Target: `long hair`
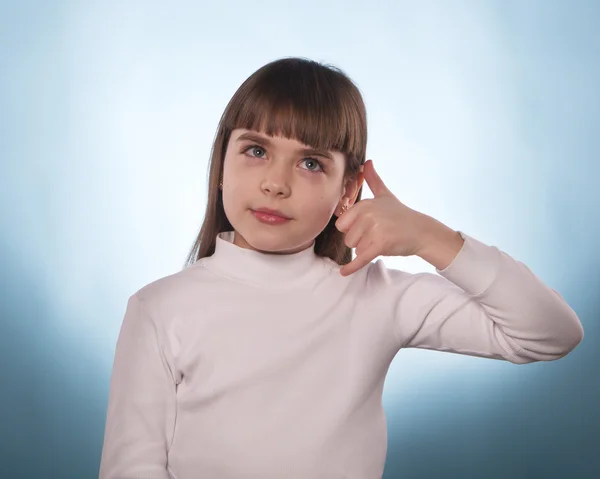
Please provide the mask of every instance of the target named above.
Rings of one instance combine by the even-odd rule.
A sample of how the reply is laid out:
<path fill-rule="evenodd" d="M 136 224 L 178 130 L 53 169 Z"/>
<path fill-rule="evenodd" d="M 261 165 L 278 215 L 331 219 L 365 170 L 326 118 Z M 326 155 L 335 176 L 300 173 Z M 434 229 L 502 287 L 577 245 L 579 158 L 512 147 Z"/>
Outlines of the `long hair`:
<path fill-rule="evenodd" d="M 360 92 L 350 78 L 336 67 L 301 58 L 283 58 L 264 65 L 245 80 L 229 101 L 220 119 L 211 152 L 208 182 L 208 200 L 202 226 L 185 263 L 184 268 L 214 253 L 217 233 L 234 230 L 225 214 L 219 183 L 222 179 L 223 164 L 231 132 L 237 128 L 259 131 L 272 136 L 281 136 L 299 141 L 314 148 L 339 151 L 345 155 L 344 181 L 352 175 L 357 175 L 365 161 L 367 137 L 366 109 Z M 337 216 L 333 215 L 328 224 L 315 240 L 315 254 L 329 258 L 342 266 L 352 261 L 352 250 L 344 244 L 344 236 L 335 226 Z M 362 186 L 358 192 L 357 201 L 361 200 Z"/>

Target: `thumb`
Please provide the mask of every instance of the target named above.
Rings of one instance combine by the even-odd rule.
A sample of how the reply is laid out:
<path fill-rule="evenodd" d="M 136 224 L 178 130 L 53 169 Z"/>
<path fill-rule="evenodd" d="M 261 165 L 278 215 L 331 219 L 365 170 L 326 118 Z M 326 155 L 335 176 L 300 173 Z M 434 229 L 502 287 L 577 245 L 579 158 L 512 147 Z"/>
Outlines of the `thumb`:
<path fill-rule="evenodd" d="M 375 169 L 372 160 L 368 160 L 365 165 L 364 170 L 364 178 L 367 184 L 375 197 L 383 196 L 389 194 L 390 191 L 385 184 Z"/>

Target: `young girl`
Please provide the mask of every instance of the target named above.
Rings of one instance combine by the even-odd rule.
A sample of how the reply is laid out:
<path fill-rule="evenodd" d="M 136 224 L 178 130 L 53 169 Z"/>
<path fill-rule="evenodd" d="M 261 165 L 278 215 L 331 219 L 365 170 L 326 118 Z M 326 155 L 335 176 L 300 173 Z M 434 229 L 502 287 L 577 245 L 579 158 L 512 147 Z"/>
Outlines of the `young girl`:
<path fill-rule="evenodd" d="M 232 97 L 220 121 L 212 151 L 207 209 L 201 229 L 184 270 L 147 284 L 129 298 L 116 348 L 100 471 L 101 479 L 147 478 L 268 479 L 381 479 L 386 455 L 387 435 L 382 393 L 388 367 L 400 348 L 421 348 L 509 361 L 518 364 L 559 359 L 574 349 L 584 336 L 579 318 L 557 292 L 547 286 L 524 265 L 497 248 L 481 242 L 401 203 L 376 173 L 372 161 L 365 162 L 367 131 L 365 107 L 358 89 L 341 70 L 303 59 L 287 58 L 267 64 L 249 77 Z M 418 255 L 436 267 L 436 273 L 412 274 L 386 267 L 377 256 Z M 360 201 L 363 181 L 367 183 L 375 198 Z"/>

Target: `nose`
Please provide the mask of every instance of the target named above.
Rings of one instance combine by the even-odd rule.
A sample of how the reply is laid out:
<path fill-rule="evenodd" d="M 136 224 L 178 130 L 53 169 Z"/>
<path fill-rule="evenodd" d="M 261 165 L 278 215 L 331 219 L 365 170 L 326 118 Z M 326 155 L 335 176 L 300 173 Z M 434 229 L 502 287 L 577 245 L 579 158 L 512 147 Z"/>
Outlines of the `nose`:
<path fill-rule="evenodd" d="M 282 169 L 276 170 L 276 168 L 271 168 L 265 176 L 261 186 L 262 191 L 267 194 L 275 196 L 282 196 L 287 197 L 290 193 L 290 189 L 289 182 L 284 171 Z"/>

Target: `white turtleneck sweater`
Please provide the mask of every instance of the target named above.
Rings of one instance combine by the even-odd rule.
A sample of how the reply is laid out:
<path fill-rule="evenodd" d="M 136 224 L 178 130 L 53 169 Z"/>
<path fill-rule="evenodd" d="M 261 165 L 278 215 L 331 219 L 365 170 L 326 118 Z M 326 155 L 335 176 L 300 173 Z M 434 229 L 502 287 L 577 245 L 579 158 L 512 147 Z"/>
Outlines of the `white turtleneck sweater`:
<path fill-rule="evenodd" d="M 414 274 L 388 268 L 379 260 L 344 278 L 337 263 L 315 255 L 313 247 L 292 255 L 269 255 L 233 245 L 233 231 L 218 235 L 214 254 L 175 274 L 150 282 L 129 298 L 116 348 L 100 470 L 100 479 L 309 479 L 381 479 L 387 448 L 386 422 L 382 401 L 384 381 L 391 362 L 401 348 L 421 348 L 503 360 L 518 364 L 562 358 L 583 339 L 583 328 L 576 314 L 555 290 L 548 287 L 525 266 L 494 246 L 487 245 L 461 232 L 465 242 L 456 259 L 444 270 Z"/>

